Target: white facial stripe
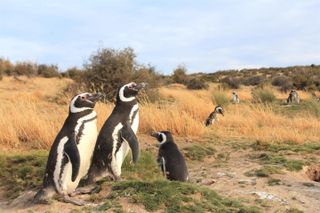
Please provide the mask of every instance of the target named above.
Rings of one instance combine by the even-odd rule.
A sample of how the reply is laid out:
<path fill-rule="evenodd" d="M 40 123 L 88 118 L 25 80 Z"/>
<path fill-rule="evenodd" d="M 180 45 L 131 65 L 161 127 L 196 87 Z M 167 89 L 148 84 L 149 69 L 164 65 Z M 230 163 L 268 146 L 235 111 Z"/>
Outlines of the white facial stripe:
<path fill-rule="evenodd" d="M 58 146 L 57 151 L 57 156 L 55 168 L 54 173 L 54 181 L 57 189 L 61 194 L 62 192 L 62 186 L 60 184 L 59 179 L 60 181 L 61 166 L 64 153 L 64 146 L 67 141 L 68 141 L 68 137 L 63 137 L 65 138 L 62 138 Z"/>
<path fill-rule="evenodd" d="M 135 99 L 135 97 L 131 97 L 127 98 L 124 96 L 124 91 L 125 87 L 130 85 L 132 83 L 128 83 L 130 84 L 127 84 L 120 88 L 119 93 L 120 100 L 124 102 L 129 102 Z"/>
<path fill-rule="evenodd" d="M 78 118 L 77 125 L 75 127 L 75 134 L 78 135 L 80 126 L 82 125 L 83 121 L 93 119 L 95 116 L 96 118 L 96 113 L 97 112 L 93 111 L 91 113 L 79 119 Z"/>
<path fill-rule="evenodd" d="M 219 111 L 217 110 L 222 110 L 223 111 L 222 107 L 219 107 L 215 110 Z"/>
<path fill-rule="evenodd" d="M 70 104 L 70 110 L 72 113 L 76 113 L 84 111 L 89 109 L 93 109 L 92 108 L 88 107 L 83 107 L 79 108 L 75 106 L 75 102 L 79 96 L 84 95 L 89 93 L 82 93 L 82 94 L 75 96 L 72 100 Z"/>
<path fill-rule="evenodd" d="M 162 142 L 161 140 L 160 145 L 164 144 L 165 143 L 167 139 L 165 134 L 164 133 L 160 133 L 160 134 L 162 137 Z"/>

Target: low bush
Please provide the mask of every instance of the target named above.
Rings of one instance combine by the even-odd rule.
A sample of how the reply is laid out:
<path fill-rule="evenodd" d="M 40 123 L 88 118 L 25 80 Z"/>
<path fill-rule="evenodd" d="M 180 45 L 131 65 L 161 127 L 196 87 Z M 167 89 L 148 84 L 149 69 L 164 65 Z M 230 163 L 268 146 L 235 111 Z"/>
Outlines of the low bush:
<path fill-rule="evenodd" d="M 252 95 L 253 99 L 255 102 L 266 103 L 271 103 L 275 101 L 276 100 L 276 96 L 275 96 L 273 91 L 267 88 L 259 88 L 254 90 L 253 89 Z"/>
<path fill-rule="evenodd" d="M 208 87 L 209 87 L 207 83 L 206 84 L 203 80 L 196 78 L 191 79 L 189 82 L 188 80 L 187 87 L 189 89 L 197 90 L 204 89 L 208 89 Z"/>

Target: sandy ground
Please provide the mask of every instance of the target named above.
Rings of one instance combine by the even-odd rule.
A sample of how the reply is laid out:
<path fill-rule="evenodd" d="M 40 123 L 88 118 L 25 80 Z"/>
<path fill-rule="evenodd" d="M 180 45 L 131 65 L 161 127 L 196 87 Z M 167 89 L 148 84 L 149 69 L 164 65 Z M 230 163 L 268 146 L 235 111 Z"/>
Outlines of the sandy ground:
<path fill-rule="evenodd" d="M 320 183 L 310 180 L 305 173 L 305 169 L 298 172 L 292 172 L 286 171 L 282 174 L 274 174 L 269 177 L 248 177 L 243 174 L 250 170 L 262 167 L 258 162 L 249 158 L 248 155 L 254 151 L 250 148 L 237 150 L 230 145 L 221 144 L 213 145 L 218 153 L 223 153 L 228 155 L 227 159 L 222 161 L 213 156 L 207 158 L 202 162 L 188 160 L 189 171 L 190 175 L 190 181 L 194 183 L 214 190 L 221 195 L 237 199 L 243 200 L 246 204 L 259 206 L 265 212 L 284 212 L 288 209 L 295 208 L 307 213 L 320 213 Z M 53 212 L 69 212 L 72 210 L 80 210 L 84 207 L 79 207 L 69 204 L 57 201 L 53 201 L 50 205 L 29 205 L 29 199 L 32 198 L 35 192 L 31 191 L 26 192 L 18 198 L 13 201 L 9 202 L 3 198 L 4 191 L 0 189 L 0 212 L 44 212 L 48 211 Z M 127 212 L 146 212 L 142 205 L 132 204 L 125 199 L 121 199 L 122 208 Z M 143 149 L 147 148 L 156 150 L 155 141 L 151 138 L 147 136 L 139 136 Z M 280 179 L 280 185 L 269 186 L 267 181 L 271 178 Z M 190 145 L 192 142 L 182 138 L 178 143 L 180 148 Z M 106 197 L 110 191 L 110 188 L 105 188 L 96 196 Z M 306 154 L 293 154 L 289 156 L 298 159 L 305 158 Z M 88 199 L 88 195 L 80 195 L 78 199 Z M 319 153 L 307 154 L 318 157 Z M 91 205 L 100 205 L 98 203 Z"/>

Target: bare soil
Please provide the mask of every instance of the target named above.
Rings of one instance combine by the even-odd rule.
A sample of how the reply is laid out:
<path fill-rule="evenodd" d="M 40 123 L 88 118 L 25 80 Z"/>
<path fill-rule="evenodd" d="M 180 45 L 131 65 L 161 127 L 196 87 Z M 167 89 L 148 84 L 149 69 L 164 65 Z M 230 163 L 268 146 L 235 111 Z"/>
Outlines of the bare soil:
<path fill-rule="evenodd" d="M 187 160 L 190 176 L 190 181 L 200 186 L 207 187 L 216 191 L 218 194 L 240 200 L 245 204 L 255 205 L 261 208 L 265 212 L 286 212 L 287 210 L 295 208 L 307 213 L 320 213 L 320 183 L 312 180 L 314 176 L 319 177 L 319 165 L 305 166 L 303 170 L 296 172 L 291 172 L 283 169 L 281 174 L 272 174 L 268 177 L 246 176 L 245 173 L 263 167 L 257 161 L 250 158 L 249 155 L 256 151 L 249 147 L 245 148 L 236 148 L 229 144 L 218 143 L 213 145 L 216 150 L 216 155 L 207 157 L 202 161 L 195 161 Z M 81 212 L 86 210 L 85 207 L 80 207 L 54 200 L 48 205 L 31 205 L 30 202 L 35 192 L 33 191 L 28 191 L 13 201 L 5 200 L 4 195 L 4 191 L 0 188 L 0 206 L 1 212 L 68 212 L 77 210 Z M 141 204 L 130 203 L 127 199 L 124 198 L 119 200 L 123 210 L 127 212 L 147 212 Z M 155 153 L 157 152 L 156 143 L 152 137 L 140 135 L 141 148 L 150 150 Z M 319 158 L 319 153 L 289 153 L 287 158 L 294 159 Z M 100 206 L 99 197 L 105 198 L 111 190 L 111 186 L 107 186 L 94 197 L 98 198 L 91 205 Z M 186 139 L 179 139 L 178 144 L 181 150 L 194 142 Z M 92 196 L 86 195 L 79 195 L 78 199 L 86 200 L 89 202 Z M 228 157 L 221 160 L 217 156 L 220 152 Z M 271 184 L 272 180 L 276 180 L 275 184 Z"/>

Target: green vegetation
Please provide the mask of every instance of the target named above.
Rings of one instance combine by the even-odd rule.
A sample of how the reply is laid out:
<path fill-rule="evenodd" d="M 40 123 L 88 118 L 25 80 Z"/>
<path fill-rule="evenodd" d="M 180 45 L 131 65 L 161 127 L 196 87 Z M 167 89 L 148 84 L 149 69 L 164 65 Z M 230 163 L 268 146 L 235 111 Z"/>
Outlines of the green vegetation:
<path fill-rule="evenodd" d="M 0 156 L 0 184 L 8 191 L 5 195 L 9 198 L 14 198 L 18 197 L 21 192 L 32 188 L 39 187 L 42 183 L 48 153 L 45 151 L 36 151 L 26 154 L 4 155 Z"/>
<path fill-rule="evenodd" d="M 280 174 L 282 173 L 280 168 L 279 167 L 271 166 L 263 166 L 262 168 L 248 171 L 243 174 L 249 177 L 257 176 L 258 177 L 268 177 L 273 174 Z"/>
<path fill-rule="evenodd" d="M 258 141 L 250 146 L 256 151 L 266 151 L 276 153 L 280 153 L 278 152 L 284 153 L 289 151 L 299 153 L 297 152 L 307 153 L 311 153 L 316 152 L 320 150 L 320 143 L 309 143 L 299 144 L 290 142 L 286 143 L 262 143 Z"/>
<path fill-rule="evenodd" d="M 193 146 L 189 146 L 185 148 L 184 147 L 185 155 L 185 156 L 191 160 L 195 160 L 202 161 L 205 157 L 212 156 L 216 153 L 216 151 L 212 146 L 208 145 L 191 145 Z"/>
<path fill-rule="evenodd" d="M 164 178 L 160 169 L 156 162 L 156 155 L 152 153 L 144 151 L 142 151 L 140 155 L 140 159 L 139 160 L 136 164 L 130 163 L 131 159 L 131 156 L 128 156 L 124 162 L 122 169 L 123 173 L 123 177 L 127 180 L 156 180 Z"/>
<path fill-rule="evenodd" d="M 253 90 L 252 94 L 253 100 L 259 103 L 271 103 L 275 101 L 276 99 L 276 98 L 272 90 L 266 88 L 262 89 L 263 88 L 258 88 L 254 90 Z"/>
<path fill-rule="evenodd" d="M 279 179 L 270 178 L 268 181 L 268 185 L 270 186 L 281 185 L 281 180 Z"/>
<path fill-rule="evenodd" d="M 225 107 L 229 104 L 230 104 L 230 100 L 227 96 L 225 92 L 221 91 L 214 91 L 212 95 L 212 99 L 213 103 L 216 103 L 214 104 L 219 105 Z"/>
<path fill-rule="evenodd" d="M 149 181 L 145 182 L 139 181 L 126 181 L 115 183 L 113 185 L 111 193 L 109 194 L 105 203 L 93 210 L 105 210 L 113 208 L 114 203 L 119 203 L 119 198 L 125 198 L 129 200 L 129 202 L 141 204 L 145 207 L 147 211 L 155 211 L 163 208 L 165 212 L 240 212 L 262 212 L 256 207 L 246 207 L 238 201 L 233 200 L 219 196 L 217 193 L 209 189 L 202 188 L 189 183 L 172 182 L 164 180 L 162 181 Z"/>
<path fill-rule="evenodd" d="M 298 171 L 302 169 L 304 164 L 301 160 L 294 160 L 288 159 L 285 157 L 281 155 L 277 155 L 270 153 L 263 153 L 259 154 L 255 154 L 251 155 L 251 159 L 257 159 L 261 164 L 270 165 L 276 165 L 286 169 L 289 171 Z"/>

